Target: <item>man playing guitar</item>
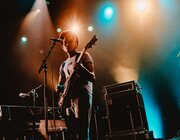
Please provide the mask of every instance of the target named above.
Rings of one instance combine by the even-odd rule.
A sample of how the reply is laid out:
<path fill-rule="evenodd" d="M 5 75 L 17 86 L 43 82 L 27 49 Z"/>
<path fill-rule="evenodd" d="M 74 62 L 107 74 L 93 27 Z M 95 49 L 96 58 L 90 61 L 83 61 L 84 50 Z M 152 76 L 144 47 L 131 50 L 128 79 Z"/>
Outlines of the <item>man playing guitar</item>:
<path fill-rule="evenodd" d="M 61 45 L 62 45 L 64 51 L 67 53 L 68 57 L 61 65 L 59 71 L 59 81 L 56 89 L 60 96 L 58 104 L 61 110 L 65 105 L 66 110 L 66 114 L 68 119 L 68 124 L 67 122 L 68 129 L 71 135 L 71 139 L 74 140 L 90 140 L 89 137 L 90 121 L 92 109 L 93 82 L 95 81 L 94 66 L 93 60 L 89 53 L 84 51 L 82 55 L 82 52 L 77 52 L 78 42 L 78 37 L 74 32 L 67 30 L 68 31 L 63 31 L 60 36 L 60 37 L 63 41 Z"/>

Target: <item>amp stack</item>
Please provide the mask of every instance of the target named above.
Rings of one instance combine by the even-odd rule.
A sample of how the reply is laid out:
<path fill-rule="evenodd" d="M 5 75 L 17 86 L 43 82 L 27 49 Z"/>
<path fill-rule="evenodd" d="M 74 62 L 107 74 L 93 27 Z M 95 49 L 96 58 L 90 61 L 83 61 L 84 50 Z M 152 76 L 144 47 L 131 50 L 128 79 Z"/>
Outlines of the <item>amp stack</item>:
<path fill-rule="evenodd" d="M 141 88 L 139 84 L 135 81 L 128 81 L 128 82 L 117 84 L 108 85 L 103 87 L 105 92 L 104 96 L 105 100 L 106 107 L 107 113 L 108 130 L 108 134 L 106 136 L 106 140 L 144 140 L 153 138 L 153 136 L 152 131 L 149 131 L 146 115 L 143 99 L 141 92 Z"/>

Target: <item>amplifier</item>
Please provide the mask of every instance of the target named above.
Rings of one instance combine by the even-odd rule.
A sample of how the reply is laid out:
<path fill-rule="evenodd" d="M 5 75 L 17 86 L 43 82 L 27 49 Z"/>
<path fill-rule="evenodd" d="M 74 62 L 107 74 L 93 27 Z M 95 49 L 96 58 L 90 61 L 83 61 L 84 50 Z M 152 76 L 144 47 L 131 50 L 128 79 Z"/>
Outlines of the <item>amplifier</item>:
<path fill-rule="evenodd" d="M 142 96 L 139 89 L 140 89 L 135 81 L 129 81 L 129 82 L 104 86 L 105 93 L 104 97 L 105 97 L 106 108 L 107 112 L 107 118 L 108 122 L 109 134 L 113 133 L 117 133 L 125 131 L 131 131 L 148 130 L 148 125 Z"/>

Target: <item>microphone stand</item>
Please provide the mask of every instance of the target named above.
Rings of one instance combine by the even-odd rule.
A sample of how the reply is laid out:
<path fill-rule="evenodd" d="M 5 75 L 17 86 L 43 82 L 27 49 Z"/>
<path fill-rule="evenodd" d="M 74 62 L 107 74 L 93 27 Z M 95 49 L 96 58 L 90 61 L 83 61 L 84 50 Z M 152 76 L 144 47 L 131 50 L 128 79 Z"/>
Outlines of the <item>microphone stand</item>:
<path fill-rule="evenodd" d="M 33 99 L 33 106 L 35 109 L 36 103 L 36 99 L 38 96 L 37 92 L 35 91 L 38 89 L 43 86 L 41 85 L 43 84 L 40 85 L 37 87 L 31 90 L 29 93 L 32 93 Z"/>
<path fill-rule="evenodd" d="M 35 109 L 36 105 L 36 99 L 38 96 L 37 92 L 35 91 L 41 87 L 43 86 L 41 85 L 37 87 L 36 88 L 31 90 L 29 93 L 31 93 L 33 97 L 33 109 Z M 36 119 L 35 121 L 35 115 L 31 109 L 31 113 L 33 116 L 33 140 L 35 140 L 36 128 L 36 121 L 35 123 Z"/>
<path fill-rule="evenodd" d="M 42 61 L 42 63 L 38 71 L 39 75 L 41 72 L 43 68 L 44 72 L 44 112 L 45 126 L 45 131 L 47 135 L 48 132 L 48 107 L 47 109 L 48 105 L 48 101 L 47 90 L 47 60 L 50 55 L 52 50 L 54 47 L 57 41 L 58 43 L 59 41 L 55 39 L 56 40 L 52 40 L 53 42 L 53 43 L 47 55 Z"/>
<path fill-rule="evenodd" d="M 33 126 L 33 140 L 35 140 L 36 128 L 36 124 L 35 120 L 36 122 L 35 117 L 36 117 L 34 111 L 33 111 L 35 109 L 36 105 L 36 98 L 38 98 L 38 93 L 35 91 L 38 89 L 43 86 L 41 85 L 43 84 L 40 85 L 37 87 L 33 89 L 31 89 L 28 93 L 24 93 L 21 95 L 20 96 L 20 97 L 25 98 L 26 96 L 30 96 L 32 93 L 33 101 L 33 110 L 30 108 L 30 112 L 33 117 L 33 124 L 32 122 Z"/>

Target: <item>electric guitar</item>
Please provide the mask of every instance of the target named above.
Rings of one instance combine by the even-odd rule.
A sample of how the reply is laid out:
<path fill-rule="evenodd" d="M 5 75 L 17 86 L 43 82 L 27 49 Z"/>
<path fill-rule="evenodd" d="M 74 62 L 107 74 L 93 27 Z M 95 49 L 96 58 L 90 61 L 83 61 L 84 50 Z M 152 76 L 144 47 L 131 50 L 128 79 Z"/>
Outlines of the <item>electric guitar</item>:
<path fill-rule="evenodd" d="M 61 109 L 65 108 L 70 97 L 71 92 L 68 92 L 70 87 L 69 88 L 70 83 L 69 83 L 71 78 L 73 75 L 75 71 L 74 69 L 70 74 L 68 78 L 67 78 L 65 83 L 64 84 L 65 89 L 64 90 L 60 97 L 59 98 L 58 105 L 60 109 Z M 81 52 L 77 60 L 76 59 L 76 63 L 79 63 L 80 62 L 83 55 L 86 51 L 87 49 L 92 48 L 93 45 L 95 45 L 95 43 L 98 39 L 97 40 L 96 35 L 93 36 L 93 37 L 87 44 Z"/>

